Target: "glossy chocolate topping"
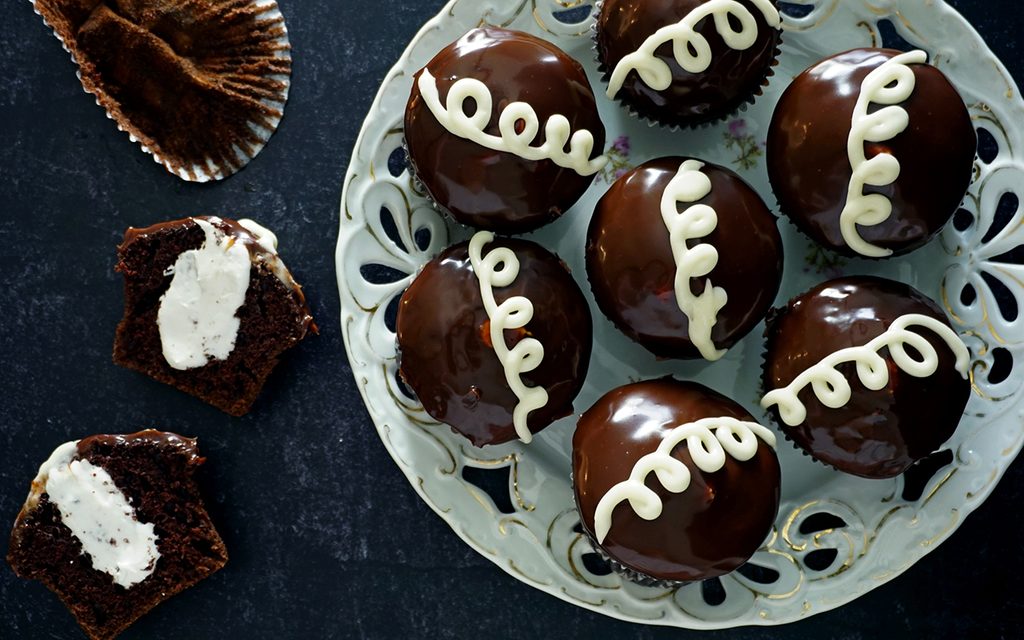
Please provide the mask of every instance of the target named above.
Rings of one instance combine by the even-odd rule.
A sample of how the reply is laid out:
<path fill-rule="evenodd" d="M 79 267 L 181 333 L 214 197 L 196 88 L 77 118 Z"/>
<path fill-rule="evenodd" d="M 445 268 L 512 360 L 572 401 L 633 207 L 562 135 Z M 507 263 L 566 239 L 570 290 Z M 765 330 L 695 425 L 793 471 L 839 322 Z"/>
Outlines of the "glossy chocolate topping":
<path fill-rule="evenodd" d="M 519 400 L 508 385 L 503 367 L 490 343 L 489 320 L 482 301 L 479 281 L 474 273 L 465 242 L 452 247 L 427 264 L 401 299 L 396 322 L 401 375 L 431 416 L 466 436 L 476 446 L 504 443 L 517 438 L 511 415 Z M 535 433 L 572 412 L 573 402 L 586 376 L 592 346 L 592 323 L 587 302 L 566 267 L 553 255 L 533 242 L 502 238 L 487 246 L 485 252 L 499 246 L 513 250 L 520 263 L 519 275 L 509 287 L 493 289 L 498 305 L 512 296 L 526 296 L 534 306 L 534 317 L 522 330 L 505 330 L 506 343 L 510 349 L 523 337 L 532 336 L 545 347 L 542 365 L 522 377 L 527 386 L 542 386 L 550 394 L 547 405 L 530 413 L 527 426 Z"/>
<path fill-rule="evenodd" d="M 586 255 L 588 277 L 600 308 L 624 333 L 659 357 L 696 358 L 701 356 L 688 337 L 688 319 L 680 309 L 674 290 L 676 265 L 660 206 L 663 192 L 686 158 L 663 158 L 644 163 L 617 180 L 598 203 L 589 228 Z M 701 170 L 711 179 L 712 191 L 698 203 L 713 207 L 719 218 L 715 231 L 693 243 L 711 243 L 719 252 L 718 264 L 707 277 L 691 279 L 691 290 L 699 296 L 708 280 L 727 291 L 728 301 L 718 314 L 718 320 L 711 334 L 716 348 L 727 349 L 749 332 L 767 313 L 778 292 L 782 274 L 783 248 L 776 220 L 755 191 L 731 170 L 707 163 Z M 690 205 L 679 204 L 680 211 Z"/>
<path fill-rule="evenodd" d="M 691 581 L 722 575 L 740 567 L 762 544 L 774 524 L 780 497 L 780 467 L 774 448 L 760 441 L 756 455 L 745 463 L 727 454 L 725 465 L 719 472 L 705 473 L 693 463 L 686 445 L 678 445 L 671 454 L 690 468 L 691 485 L 678 495 L 665 490 L 652 472 L 645 483 L 663 501 L 663 513 L 653 521 L 643 520 L 625 501 L 614 508 L 611 527 L 601 547 L 606 554 L 629 569 L 656 580 Z M 594 538 L 594 515 L 599 501 L 613 486 L 629 478 L 634 464 L 643 456 L 654 451 L 672 428 L 704 418 L 725 416 L 755 422 L 749 413 L 732 400 L 696 383 L 663 379 L 626 385 L 610 391 L 581 417 L 573 438 L 573 468 L 575 495 L 584 528 Z"/>
<path fill-rule="evenodd" d="M 121 126 L 163 161 L 172 172 L 194 180 L 202 178 L 196 172 L 197 165 L 217 179 L 235 172 L 260 150 L 282 115 L 277 105 L 285 103 L 291 66 L 284 22 L 275 3 L 165 0 L 36 0 L 33 4 L 79 63 L 82 84 Z"/>
<path fill-rule="evenodd" d="M 507 152 L 495 151 L 447 131 L 425 104 L 417 83 L 422 71 L 415 76 L 405 116 L 405 136 L 410 159 L 417 177 L 435 202 L 463 224 L 503 233 L 524 233 L 550 222 L 570 208 L 592 183 L 593 175 L 582 176 L 573 169 L 560 167 L 551 160 L 530 161 Z M 499 136 L 498 117 L 510 102 L 526 102 L 536 111 L 541 123 L 540 132 L 531 145 L 544 143 L 544 123 L 557 113 L 567 117 L 573 133 L 585 129 L 595 136 L 593 158 L 603 153 L 605 133 L 590 84 L 581 66 L 554 45 L 529 34 L 497 28 L 476 28 L 440 52 L 426 67 L 436 79 L 441 101 L 444 105 L 450 88 L 459 79 L 472 78 L 485 83 L 493 98 L 492 115 L 484 132 Z"/>
<path fill-rule="evenodd" d="M 781 426 L 786 435 L 812 456 L 843 471 L 868 478 L 884 478 L 900 474 L 914 462 L 937 450 L 955 431 L 971 393 L 971 384 L 955 369 L 955 357 L 946 342 L 928 329 L 913 326 L 910 330 L 925 336 L 940 357 L 937 371 L 929 377 L 916 378 L 899 369 L 890 358 L 887 347 L 878 352 L 888 364 L 889 382 L 882 390 L 872 391 L 863 386 L 852 362 L 836 367 L 851 384 L 852 400 L 838 410 L 825 407 L 808 386 L 798 396 L 807 408 L 807 420 L 795 427 Z M 864 345 L 884 332 L 902 314 L 923 314 L 949 324 L 939 305 L 906 284 L 874 277 L 849 277 L 826 282 L 790 302 L 789 306 L 769 319 L 764 385 L 766 391 L 786 386 L 803 371 L 839 349 Z"/>
<path fill-rule="evenodd" d="M 854 108 L 866 75 L 900 52 L 880 49 L 856 49 L 819 62 L 797 77 L 782 96 L 774 113 L 767 141 L 768 176 L 783 213 L 814 240 L 828 248 L 847 255 L 856 255 L 845 243 L 840 228 L 840 215 L 845 205 L 852 173 L 847 148 Z M 894 205 L 890 219 L 876 226 L 857 226 L 864 240 L 900 255 L 920 247 L 942 229 L 960 205 L 972 179 L 977 140 L 969 114 L 960 95 L 941 72 L 930 64 L 911 64 L 916 83 L 911 97 L 900 105 L 910 117 L 907 129 L 886 142 L 866 144 L 867 159 L 885 151 L 900 161 L 900 175 L 894 183 L 882 187 L 866 186 L 863 192 L 884 194 Z"/>
<path fill-rule="evenodd" d="M 713 61 L 706 71 L 696 74 L 686 71 L 675 61 L 672 43 L 665 43 L 656 50 L 656 56 L 670 66 L 673 80 L 668 88 L 657 92 L 642 81 L 636 71 L 630 72 L 616 97 L 627 104 L 642 116 L 664 124 L 690 126 L 711 122 L 727 116 L 761 92 L 762 85 L 771 74 L 781 37 L 779 30 L 768 25 L 762 12 L 749 0 L 737 0 L 754 16 L 758 32 L 754 45 L 741 52 L 728 47 L 714 27 L 714 19 L 709 17 L 699 21 L 696 31 L 708 40 Z M 604 0 L 597 22 L 597 39 L 598 56 L 607 80 L 615 66 L 626 56 L 639 49 L 645 40 L 661 28 L 678 23 L 706 0 Z"/>

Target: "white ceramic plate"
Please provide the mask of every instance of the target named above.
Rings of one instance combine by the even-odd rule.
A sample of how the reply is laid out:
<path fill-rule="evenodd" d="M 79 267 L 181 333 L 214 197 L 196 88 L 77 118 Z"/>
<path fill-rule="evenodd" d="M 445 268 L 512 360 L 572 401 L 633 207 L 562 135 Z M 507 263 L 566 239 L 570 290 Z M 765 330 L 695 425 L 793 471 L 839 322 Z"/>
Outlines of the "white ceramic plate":
<path fill-rule="evenodd" d="M 1024 442 L 1024 370 L 1015 366 L 1024 351 L 1024 267 L 1007 263 L 1005 255 L 1024 242 L 1024 212 L 1013 192 L 1024 194 L 1024 105 L 1009 74 L 962 17 L 939 0 L 805 0 L 785 4 L 785 43 L 777 72 L 765 96 L 746 112 L 713 129 L 672 133 L 637 122 L 604 97 L 589 36 L 590 0 L 454 0 L 419 32 L 385 80 L 362 128 L 345 181 L 337 259 L 342 329 L 355 379 L 383 442 L 420 496 L 473 548 L 522 581 L 572 603 L 624 620 L 702 629 L 788 622 L 842 605 L 899 574 L 948 537 L 986 497 Z M 776 527 L 747 568 L 718 580 L 671 590 L 637 586 L 607 572 L 578 530 L 569 479 L 572 417 L 546 428 L 529 447 L 516 443 L 481 450 L 432 420 L 396 381 L 396 339 L 386 317 L 419 268 L 444 247 L 470 234 L 442 219 L 418 191 L 404 167 L 402 119 L 413 76 L 437 51 L 482 22 L 528 31 L 554 42 L 587 67 L 613 148 L 613 164 L 564 218 L 530 236 L 563 257 L 589 297 L 583 262 L 583 239 L 592 209 L 617 170 L 661 155 L 691 155 L 734 167 L 773 204 L 762 156 L 765 128 L 777 98 L 793 76 L 823 57 L 857 46 L 891 44 L 894 34 L 925 50 L 961 91 L 983 138 L 982 154 L 965 208 L 939 239 L 908 257 L 878 263 L 838 260 L 812 247 L 785 221 L 780 222 L 788 259 L 779 304 L 822 280 L 841 274 L 878 274 L 910 283 L 943 303 L 971 350 L 974 394 L 959 428 L 938 460 L 946 463 L 916 488 L 904 478 L 872 482 L 828 470 L 782 442 L 783 496 Z M 698 380 L 731 396 L 759 417 L 757 390 L 762 347 L 759 327 L 716 364 L 659 362 L 618 333 L 593 304 L 596 343 L 588 378 L 575 407 L 581 412 L 608 390 L 627 381 L 670 374 Z M 485 491 L 496 475 L 501 490 Z"/>

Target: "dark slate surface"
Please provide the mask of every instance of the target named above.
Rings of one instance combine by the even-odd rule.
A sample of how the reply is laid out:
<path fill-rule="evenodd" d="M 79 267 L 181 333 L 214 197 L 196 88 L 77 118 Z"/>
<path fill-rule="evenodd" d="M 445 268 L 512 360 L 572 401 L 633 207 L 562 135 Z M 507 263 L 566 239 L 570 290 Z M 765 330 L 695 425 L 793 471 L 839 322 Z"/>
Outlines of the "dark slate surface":
<path fill-rule="evenodd" d="M 117 130 L 75 80 L 73 65 L 26 1 L 11 2 L 0 35 L 0 162 L 3 191 L 0 220 L 0 268 L 5 275 L 0 294 L 0 523 L 12 523 L 37 467 L 58 443 L 84 435 L 154 426 L 198 436 L 207 457 L 211 508 L 232 555 L 227 569 L 158 608 L 125 634 L 124 638 L 172 638 L 467 637 L 485 632 L 498 637 L 572 636 L 679 637 L 682 632 L 617 622 L 561 602 L 516 581 L 470 550 L 417 498 L 378 440 L 353 386 L 337 324 L 338 308 L 333 259 L 341 180 L 360 124 L 387 69 L 440 2 L 281 0 L 296 51 L 292 96 L 279 132 L 250 168 L 222 184 L 190 185 L 170 176 Z M 190 214 L 251 215 L 278 232 L 286 259 L 307 290 L 322 330 L 288 357 L 251 416 L 238 420 L 110 363 L 111 343 L 122 300 L 120 278 L 113 273 L 114 249 L 125 227 Z M 898 579 L 845 607 L 775 632 L 749 628 L 707 635 L 718 638 L 809 637 L 1018 637 L 1024 611 L 1017 596 L 1024 558 L 1020 551 L 1024 465 L 1016 464 L 983 507 L 945 544 Z M 76 625 L 56 599 L 39 584 L 22 581 L 3 562 L 0 566 L 0 638 L 80 638 Z M 956 1 L 1019 79 L 1024 79 L 1017 43 L 1024 19 L 1017 1 Z"/>

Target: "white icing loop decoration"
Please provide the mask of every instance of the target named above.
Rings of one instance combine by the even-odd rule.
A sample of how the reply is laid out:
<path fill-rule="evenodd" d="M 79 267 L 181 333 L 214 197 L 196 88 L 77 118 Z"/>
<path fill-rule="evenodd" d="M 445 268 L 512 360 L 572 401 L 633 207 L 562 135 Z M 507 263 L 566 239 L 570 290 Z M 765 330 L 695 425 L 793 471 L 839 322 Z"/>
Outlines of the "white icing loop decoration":
<path fill-rule="evenodd" d="M 914 73 L 908 65 L 927 62 L 927 53 L 917 50 L 894 56 L 869 73 L 861 84 L 861 91 L 855 106 L 848 141 L 848 155 L 852 171 L 845 205 L 840 215 L 840 229 L 844 240 L 851 249 L 867 257 L 885 257 L 892 254 L 891 250 L 879 247 L 863 240 L 856 225 L 875 226 L 888 220 L 892 212 L 892 202 L 882 194 L 864 194 L 865 185 L 879 187 L 890 185 L 898 179 L 901 169 L 899 160 L 889 153 L 880 153 L 868 160 L 865 150 L 865 143 L 888 141 L 904 131 L 909 125 L 909 114 L 899 104 L 910 98 L 916 85 Z M 869 112 L 872 104 L 885 105 L 876 111 Z"/>
<path fill-rule="evenodd" d="M 687 72 L 696 74 L 705 72 L 713 61 L 710 45 L 706 37 L 696 31 L 696 25 L 709 16 L 713 17 L 715 29 L 729 48 L 739 51 L 747 50 L 756 43 L 758 29 L 755 17 L 747 8 L 735 0 L 709 0 L 692 11 L 677 23 L 660 28 L 645 40 L 638 50 L 623 57 L 615 67 L 610 77 L 607 95 L 611 99 L 618 93 L 630 71 L 636 71 L 643 83 L 657 91 L 662 91 L 668 88 L 673 80 L 670 66 L 655 55 L 655 51 L 665 43 L 672 42 L 674 60 Z M 770 27 L 779 28 L 781 24 L 781 16 L 770 0 L 752 0 Z M 739 22 L 739 30 L 733 28 L 730 18 Z"/>
<path fill-rule="evenodd" d="M 512 102 L 505 107 L 499 117 L 499 136 L 488 134 L 485 130 L 492 116 L 493 98 L 485 83 L 473 78 L 463 78 L 455 82 L 448 91 L 446 103 L 442 105 L 435 79 L 427 69 L 423 69 L 418 80 L 418 88 L 426 104 L 439 123 L 454 135 L 470 140 L 484 147 L 497 151 L 510 153 L 531 161 L 550 160 L 559 166 L 571 169 L 584 176 L 595 174 L 605 166 L 609 159 L 603 155 L 590 159 L 595 143 L 593 134 L 584 128 L 572 134 L 570 122 L 564 115 L 554 114 L 546 122 L 544 128 L 545 141 L 538 146 L 531 145 L 540 130 L 540 120 L 534 108 L 525 102 Z M 471 117 L 465 113 L 465 101 L 472 98 L 476 107 Z M 521 131 L 517 131 L 517 124 L 521 125 Z M 569 152 L 564 151 L 568 144 Z"/>
<path fill-rule="evenodd" d="M 777 439 L 770 430 L 757 423 L 742 421 L 729 417 L 709 417 L 676 427 L 667 433 L 655 451 L 642 457 L 635 463 L 628 479 L 613 486 L 599 501 L 594 516 L 595 533 L 598 543 L 602 543 L 610 530 L 613 511 L 618 504 L 628 501 L 635 513 L 646 521 L 657 519 L 662 513 L 663 503 L 657 494 L 645 485 L 646 477 L 653 471 L 666 491 L 677 494 L 684 492 L 690 485 L 691 473 L 686 464 L 671 455 L 676 447 L 685 442 L 695 466 L 705 473 L 713 473 L 723 468 L 726 462 L 726 454 L 739 461 L 749 460 L 757 454 L 758 438 L 774 448 Z"/>
<path fill-rule="evenodd" d="M 850 382 L 835 368 L 843 363 L 854 362 L 858 378 L 867 389 L 874 391 L 882 390 L 889 383 L 889 372 L 886 361 L 878 352 L 883 348 L 888 348 L 890 357 L 899 369 L 914 377 L 923 378 L 934 374 L 938 366 L 938 355 L 934 347 L 922 334 L 908 330 L 913 326 L 923 327 L 934 332 L 947 343 L 956 358 L 955 368 L 963 377 L 967 379 L 970 354 L 964 343 L 950 327 L 935 318 L 919 314 L 905 314 L 896 319 L 886 331 L 863 346 L 845 348 L 835 352 L 804 371 L 785 387 L 769 391 L 760 402 L 763 408 L 777 406 L 781 418 L 789 427 L 804 423 L 807 413 L 806 407 L 797 396 L 809 384 L 816 398 L 828 408 L 838 409 L 849 403 L 852 393 Z M 908 344 L 922 356 L 918 361 L 905 351 Z"/>
<path fill-rule="evenodd" d="M 520 440 L 528 445 L 533 439 L 527 423 L 529 413 L 546 405 L 549 396 L 543 387 L 527 387 L 521 375 L 537 369 L 543 361 L 544 347 L 537 338 L 527 337 L 521 340 L 510 350 L 506 344 L 504 331 L 523 328 L 533 319 L 534 309 L 532 302 L 524 296 L 512 296 L 500 304 L 496 302 L 493 289 L 510 286 L 518 276 L 520 265 L 514 251 L 504 247 L 494 248 L 484 256 L 483 247 L 494 240 L 494 233 L 481 231 L 473 236 L 469 244 L 469 255 L 475 274 L 479 280 L 482 299 L 489 321 L 489 336 L 494 350 L 503 367 L 508 385 L 520 401 L 513 410 L 513 425 Z"/>
<path fill-rule="evenodd" d="M 710 334 L 717 321 L 717 315 L 729 299 L 727 293 L 722 287 L 713 286 L 709 278 L 706 282 L 701 296 L 694 296 L 690 284 L 691 279 L 706 276 L 717 266 L 719 255 L 717 249 L 709 244 L 700 244 L 688 248 L 688 241 L 709 235 L 717 228 L 718 220 L 716 211 L 709 206 L 696 204 L 679 213 L 677 203 L 693 203 L 709 195 L 712 188 L 710 180 L 701 170 L 705 164 L 695 160 L 686 160 L 680 167 L 676 176 L 670 181 L 662 195 L 661 210 L 664 223 L 669 232 L 673 256 L 676 266 L 674 289 L 679 308 L 688 318 L 688 337 L 707 361 L 719 360 L 727 351 L 715 348 Z"/>

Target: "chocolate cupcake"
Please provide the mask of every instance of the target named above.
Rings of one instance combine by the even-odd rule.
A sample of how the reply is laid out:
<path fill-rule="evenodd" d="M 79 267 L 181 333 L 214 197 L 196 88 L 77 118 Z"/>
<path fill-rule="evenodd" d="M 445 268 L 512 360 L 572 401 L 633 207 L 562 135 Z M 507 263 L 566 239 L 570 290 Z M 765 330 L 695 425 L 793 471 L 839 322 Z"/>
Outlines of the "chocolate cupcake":
<path fill-rule="evenodd" d="M 781 39 L 781 18 L 773 0 L 602 0 L 596 24 L 596 46 L 600 67 L 608 84 L 607 95 L 648 120 L 665 125 L 694 127 L 723 119 L 758 97 L 773 72 Z"/>
<path fill-rule="evenodd" d="M 778 292 L 783 268 L 783 246 L 775 219 L 755 191 L 737 175 L 726 168 L 692 159 L 669 157 L 646 162 L 618 179 L 598 203 L 589 228 L 586 255 L 588 277 L 600 309 L 621 331 L 659 357 L 718 359 L 766 315 Z"/>
<path fill-rule="evenodd" d="M 868 478 L 887 478 L 901 474 L 916 461 L 936 451 L 955 431 L 972 391 L 968 373 L 970 354 L 936 303 L 906 284 L 875 277 L 847 277 L 827 282 L 796 298 L 769 319 L 762 405 L 771 411 L 789 439 L 813 457 L 841 471 Z"/>
<path fill-rule="evenodd" d="M 501 444 L 518 438 L 528 444 L 534 434 L 555 420 L 570 414 L 587 372 L 592 345 L 592 323 L 587 302 L 563 262 L 535 243 L 511 239 L 496 240 L 490 232 L 477 232 L 470 242 L 453 246 L 426 265 L 400 300 L 397 321 L 397 338 L 400 355 L 400 374 L 432 417 L 447 424 L 478 446 Z"/>
<path fill-rule="evenodd" d="M 642 583 L 681 583 L 720 576 L 742 566 L 765 541 L 776 519 L 780 496 L 780 465 L 774 450 L 775 436 L 735 402 L 697 383 L 663 379 L 626 385 L 610 391 L 581 417 L 573 438 L 573 476 L 575 497 L 583 528 L 599 550 L 612 560 L 612 566 L 629 578 Z"/>
<path fill-rule="evenodd" d="M 148 430 L 128 435 L 95 435 L 60 445 L 41 466 L 13 528 L 6 558 L 17 576 L 40 581 L 61 599 L 90 640 L 111 640 L 153 608 L 219 571 L 228 561 L 228 553 L 205 508 L 194 475 L 205 460 L 199 453 L 195 440 L 162 431 Z M 34 636 L 12 633 L 8 638 Z"/>
<path fill-rule="evenodd" d="M 874 49 L 855 49 L 821 61 L 797 77 L 783 94 L 774 112 L 766 145 L 769 179 L 782 210 L 802 231 L 826 248 L 848 256 L 878 258 L 906 253 L 922 246 L 938 233 L 958 209 L 972 180 L 977 138 L 967 109 L 960 95 L 940 70 L 927 63 L 927 53 Z"/>
<path fill-rule="evenodd" d="M 475 29 L 441 51 L 415 77 L 405 116 L 405 137 L 411 166 L 431 199 L 457 221 L 473 227 L 503 233 L 525 233 L 557 219 L 580 198 L 607 160 L 601 153 L 605 139 L 605 129 L 599 117 L 595 97 L 582 67 L 553 44 L 522 32 L 490 27 Z"/>

